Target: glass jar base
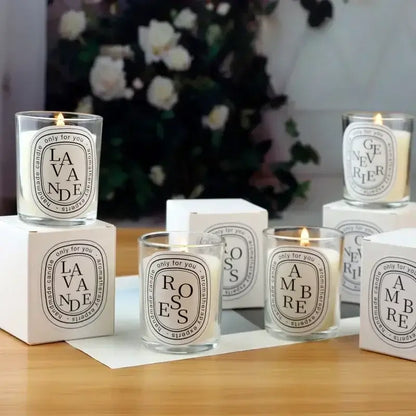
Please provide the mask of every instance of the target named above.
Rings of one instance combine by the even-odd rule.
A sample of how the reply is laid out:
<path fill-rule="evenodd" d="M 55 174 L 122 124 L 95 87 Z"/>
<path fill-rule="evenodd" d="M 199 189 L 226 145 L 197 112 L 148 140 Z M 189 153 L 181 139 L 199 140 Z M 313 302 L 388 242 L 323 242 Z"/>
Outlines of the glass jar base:
<path fill-rule="evenodd" d="M 189 354 L 197 353 L 205 351 L 216 348 L 218 346 L 218 342 L 212 342 L 204 344 L 178 345 L 167 345 L 152 341 L 149 341 L 142 339 L 142 341 L 146 348 L 150 349 L 157 352 L 182 355 Z"/>
<path fill-rule="evenodd" d="M 367 209 L 382 209 L 397 208 L 405 206 L 409 203 L 410 198 L 406 196 L 406 198 L 400 201 L 384 202 L 365 202 L 347 199 L 348 198 L 344 198 L 344 201 L 348 204 L 357 207 Z"/>
<path fill-rule="evenodd" d="M 322 331 L 305 334 L 294 334 L 288 333 L 279 328 L 270 327 L 266 326 L 266 332 L 276 338 L 288 341 L 314 341 L 327 339 L 335 337 L 338 331 L 338 326 L 333 326 L 327 329 Z"/>
<path fill-rule="evenodd" d="M 18 215 L 19 219 L 26 223 L 44 226 L 59 227 L 68 227 L 75 226 L 91 224 L 97 220 L 94 218 L 87 218 L 65 219 L 59 219 L 29 216 L 19 213 Z"/>

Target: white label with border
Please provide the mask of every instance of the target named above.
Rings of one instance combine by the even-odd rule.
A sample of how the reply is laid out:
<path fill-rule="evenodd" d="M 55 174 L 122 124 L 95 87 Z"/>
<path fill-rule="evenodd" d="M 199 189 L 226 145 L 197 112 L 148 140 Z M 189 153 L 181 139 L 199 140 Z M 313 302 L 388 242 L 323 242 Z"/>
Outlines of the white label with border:
<path fill-rule="evenodd" d="M 202 336 L 210 319 L 211 287 L 211 278 L 209 266 L 203 257 L 183 252 L 168 252 L 152 255 L 146 263 L 144 273 L 144 309 L 146 325 L 156 339 L 166 344 L 175 345 L 190 344 Z"/>
<path fill-rule="evenodd" d="M 31 154 L 31 188 L 34 201 L 37 207 L 49 216 L 55 218 L 75 218 L 87 210 L 93 199 L 95 193 L 96 175 L 96 166 L 97 162 L 94 138 L 90 131 L 83 127 L 75 126 L 64 126 L 60 127 L 46 127 L 38 131 L 33 140 Z"/>
<path fill-rule="evenodd" d="M 256 235 L 253 229 L 245 224 L 237 223 L 222 223 L 208 228 L 205 232 L 213 233 L 224 238 L 226 243 L 224 258 L 223 279 L 223 299 L 227 301 L 237 299 L 248 294 L 253 287 L 256 280 L 258 265 L 258 245 Z"/>
<path fill-rule="evenodd" d="M 342 289 L 353 295 L 359 296 L 361 284 L 361 258 L 362 254 L 361 249 L 362 241 L 363 237 L 375 234 L 381 233 L 382 231 L 378 226 L 369 222 L 359 221 L 346 221 L 337 225 L 336 228 L 344 234 L 343 267 Z"/>
<path fill-rule="evenodd" d="M 416 263 L 406 259 L 394 257 L 388 257 L 378 261 L 372 269 L 369 282 L 369 319 L 372 327 L 376 335 L 384 342 L 396 348 L 415 348 L 416 344 Z"/>
<path fill-rule="evenodd" d="M 386 126 L 362 122 L 353 122 L 347 126 L 344 132 L 343 139 L 343 158 L 345 186 L 349 196 L 363 202 L 368 202 L 382 200 L 391 190 L 396 180 L 397 168 L 397 140 L 392 130 Z"/>
<path fill-rule="evenodd" d="M 299 335 L 310 333 L 321 324 L 327 313 L 330 289 L 329 263 L 326 257 L 319 251 L 312 248 L 305 248 L 290 246 L 282 246 L 272 251 L 269 256 L 267 266 L 267 273 L 271 311 L 274 322 L 286 332 Z"/>
<path fill-rule="evenodd" d="M 102 312 L 106 305 L 108 272 L 106 255 L 104 249 L 95 242 L 86 240 L 64 242 L 55 246 L 48 251 L 44 257 L 41 270 L 41 286 L 42 308 L 48 320 L 55 325 L 62 328 L 73 329 L 79 328 L 87 325 L 94 321 Z"/>

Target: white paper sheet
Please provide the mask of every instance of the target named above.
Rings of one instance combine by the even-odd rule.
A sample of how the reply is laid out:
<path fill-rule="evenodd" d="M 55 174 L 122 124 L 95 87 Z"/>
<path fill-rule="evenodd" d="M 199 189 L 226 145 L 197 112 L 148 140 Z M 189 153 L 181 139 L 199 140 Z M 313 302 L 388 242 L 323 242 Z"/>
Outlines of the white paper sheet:
<path fill-rule="evenodd" d="M 223 354 L 233 352 L 293 344 L 296 342 L 279 340 L 271 336 L 233 310 L 223 311 L 222 328 L 222 334 L 219 345 L 216 349 L 200 353 L 186 355 L 166 354 L 151 351 L 140 344 L 140 336 L 138 328 L 139 303 L 138 280 L 137 276 L 116 278 L 115 330 L 115 334 L 111 336 L 68 341 L 70 345 L 80 350 L 100 362 L 113 369 L 127 367 Z M 359 317 L 342 319 L 339 336 L 358 334 L 359 329 Z"/>

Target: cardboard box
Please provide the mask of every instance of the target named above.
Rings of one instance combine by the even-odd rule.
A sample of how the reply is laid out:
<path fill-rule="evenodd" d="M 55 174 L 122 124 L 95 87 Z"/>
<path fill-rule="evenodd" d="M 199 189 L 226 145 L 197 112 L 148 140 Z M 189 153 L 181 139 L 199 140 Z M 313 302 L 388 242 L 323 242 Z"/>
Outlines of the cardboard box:
<path fill-rule="evenodd" d="M 327 227 L 336 228 L 344 233 L 343 276 L 341 291 L 341 300 L 346 302 L 359 303 L 360 299 L 361 269 L 361 243 L 363 238 L 367 236 L 406 227 L 416 227 L 416 203 L 410 203 L 403 207 L 398 208 L 380 209 L 370 209 L 355 207 L 350 205 L 343 201 L 337 201 L 323 206 L 323 226 Z"/>
<path fill-rule="evenodd" d="M 363 238 L 363 251 L 362 268 L 363 272 L 360 311 L 360 348 L 416 361 L 416 227 L 388 232 Z"/>
<path fill-rule="evenodd" d="M 90 225 L 71 227 L 45 227 L 24 223 L 15 216 L 0 217 L 0 322 L 0 328 L 19 338 L 29 344 L 34 344 L 113 334 L 114 328 L 114 288 L 115 266 L 115 226 L 99 221 Z"/>
<path fill-rule="evenodd" d="M 171 231 L 212 232 L 225 238 L 226 242 L 226 251 L 224 261 L 223 288 L 223 309 L 237 308 L 264 307 L 264 301 L 263 233 L 268 223 L 268 214 L 266 210 L 242 199 L 196 199 L 194 200 L 167 200 L 166 230 Z"/>

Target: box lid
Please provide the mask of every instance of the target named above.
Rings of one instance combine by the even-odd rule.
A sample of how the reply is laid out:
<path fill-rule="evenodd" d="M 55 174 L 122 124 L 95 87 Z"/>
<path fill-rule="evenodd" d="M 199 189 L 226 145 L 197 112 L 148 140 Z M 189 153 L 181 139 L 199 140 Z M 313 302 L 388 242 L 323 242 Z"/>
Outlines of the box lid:
<path fill-rule="evenodd" d="M 402 228 L 396 230 L 373 235 L 364 237 L 364 241 L 383 244 L 390 245 L 406 247 L 416 248 L 416 228 Z"/>
<path fill-rule="evenodd" d="M 324 210 L 345 210 L 350 212 L 363 213 L 370 213 L 375 215 L 380 214 L 397 215 L 401 215 L 409 213 L 416 213 L 416 202 L 410 202 L 405 205 L 401 207 L 393 208 L 373 209 L 369 209 L 364 207 L 360 207 L 349 204 L 343 200 L 339 200 L 323 205 Z"/>
<path fill-rule="evenodd" d="M 112 228 L 114 227 L 114 225 L 98 220 L 94 222 L 89 223 L 85 225 L 67 226 L 43 226 L 35 224 L 27 223 L 19 219 L 18 215 L 13 215 L 11 216 L 0 216 L 0 223 L 8 226 L 17 228 L 23 231 L 30 232 L 35 232 L 50 233 L 68 231 L 69 229 L 74 230 L 82 230 L 92 228 L 96 229 L 97 227 Z"/>
<path fill-rule="evenodd" d="M 198 213 L 233 213 L 237 212 L 250 213 L 262 211 L 266 211 L 265 209 L 243 199 L 237 198 L 229 198 L 225 199 L 176 199 L 167 201 L 167 206 L 169 209 L 174 207 L 187 212 Z"/>

